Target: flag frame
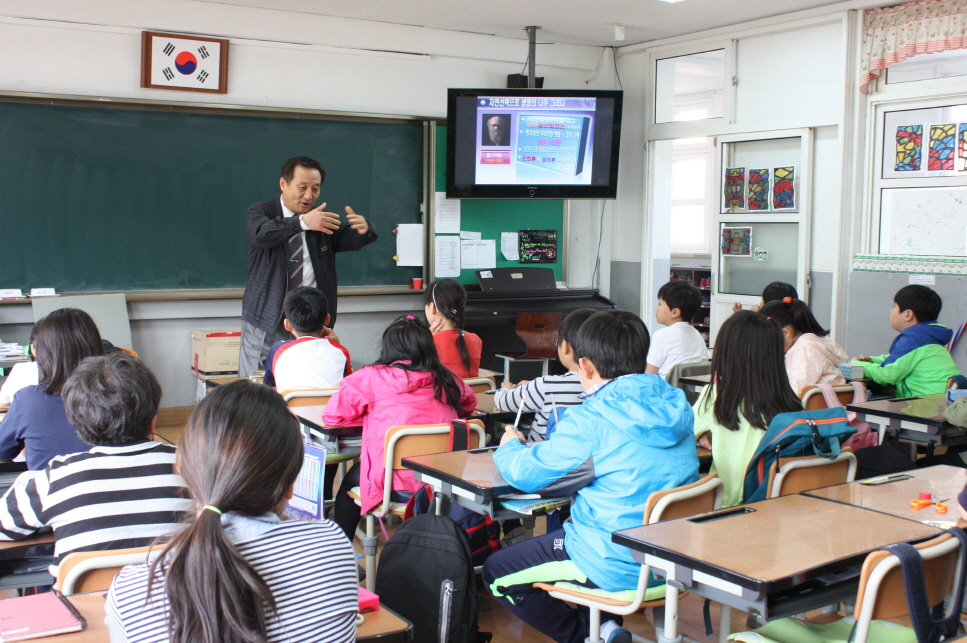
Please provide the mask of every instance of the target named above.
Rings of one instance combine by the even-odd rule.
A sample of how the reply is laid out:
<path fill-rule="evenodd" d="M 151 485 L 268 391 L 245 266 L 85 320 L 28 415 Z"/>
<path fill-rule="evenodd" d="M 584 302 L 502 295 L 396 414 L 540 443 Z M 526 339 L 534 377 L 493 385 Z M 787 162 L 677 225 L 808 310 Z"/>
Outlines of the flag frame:
<path fill-rule="evenodd" d="M 221 94 L 227 94 L 229 40 L 190 34 L 181 34 L 164 32 L 142 31 L 141 87 L 146 88 Z M 153 42 L 155 38 L 176 39 L 217 43 L 220 45 L 218 54 L 219 84 L 217 88 L 189 87 L 181 87 L 155 84 L 151 83 L 151 72 L 153 65 Z"/>

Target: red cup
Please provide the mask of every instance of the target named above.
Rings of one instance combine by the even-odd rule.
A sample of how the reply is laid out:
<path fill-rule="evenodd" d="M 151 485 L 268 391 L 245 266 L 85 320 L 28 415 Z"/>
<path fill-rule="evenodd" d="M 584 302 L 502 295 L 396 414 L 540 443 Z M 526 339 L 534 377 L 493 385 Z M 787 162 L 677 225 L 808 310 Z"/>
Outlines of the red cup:
<path fill-rule="evenodd" d="M 423 279 L 421 278 L 413 278 L 412 281 L 412 288 L 415 289 L 422 289 L 423 287 Z"/>

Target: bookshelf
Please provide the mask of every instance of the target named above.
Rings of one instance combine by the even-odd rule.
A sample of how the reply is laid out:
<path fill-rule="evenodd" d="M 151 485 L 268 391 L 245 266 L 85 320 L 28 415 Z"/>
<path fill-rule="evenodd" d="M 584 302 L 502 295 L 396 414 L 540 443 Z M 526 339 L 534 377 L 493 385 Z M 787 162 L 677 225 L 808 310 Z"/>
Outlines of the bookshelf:
<path fill-rule="evenodd" d="M 710 304 L 712 271 L 708 268 L 672 267 L 669 280 L 682 280 L 690 282 L 698 288 L 702 294 L 703 304 L 689 323 L 699 331 L 708 346 L 709 341 L 710 327 Z"/>

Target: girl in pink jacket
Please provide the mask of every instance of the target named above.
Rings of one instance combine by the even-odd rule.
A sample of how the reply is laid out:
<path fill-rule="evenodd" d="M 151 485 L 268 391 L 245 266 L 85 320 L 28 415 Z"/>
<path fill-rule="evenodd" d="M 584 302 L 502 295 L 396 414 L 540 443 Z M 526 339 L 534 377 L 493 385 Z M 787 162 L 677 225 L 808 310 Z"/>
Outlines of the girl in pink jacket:
<path fill-rule="evenodd" d="M 432 337 L 426 322 L 411 315 L 406 315 L 393 322 L 383 334 L 379 358 L 373 365 L 365 367 L 342 380 L 339 391 L 332 396 L 324 413 L 323 420 L 327 426 L 363 426 L 361 461 L 352 467 L 345 477 L 335 498 L 334 520 L 352 540 L 361 515 L 379 505 L 383 500 L 384 462 L 384 435 L 390 427 L 400 425 L 441 423 L 472 414 L 478 401 L 472 390 L 439 361 Z M 393 474 L 393 502 L 403 502 L 418 488 L 411 471 L 403 470 Z M 355 486 L 360 486 L 362 506 L 358 507 L 347 494 Z"/>

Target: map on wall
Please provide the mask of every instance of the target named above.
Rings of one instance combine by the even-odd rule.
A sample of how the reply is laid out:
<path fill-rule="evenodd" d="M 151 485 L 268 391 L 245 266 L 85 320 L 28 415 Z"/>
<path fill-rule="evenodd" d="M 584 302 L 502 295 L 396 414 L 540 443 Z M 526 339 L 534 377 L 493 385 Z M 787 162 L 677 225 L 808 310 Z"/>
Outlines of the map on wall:
<path fill-rule="evenodd" d="M 882 190 L 881 205 L 880 254 L 967 257 L 967 187 L 946 187 L 942 188 L 894 188 Z"/>

